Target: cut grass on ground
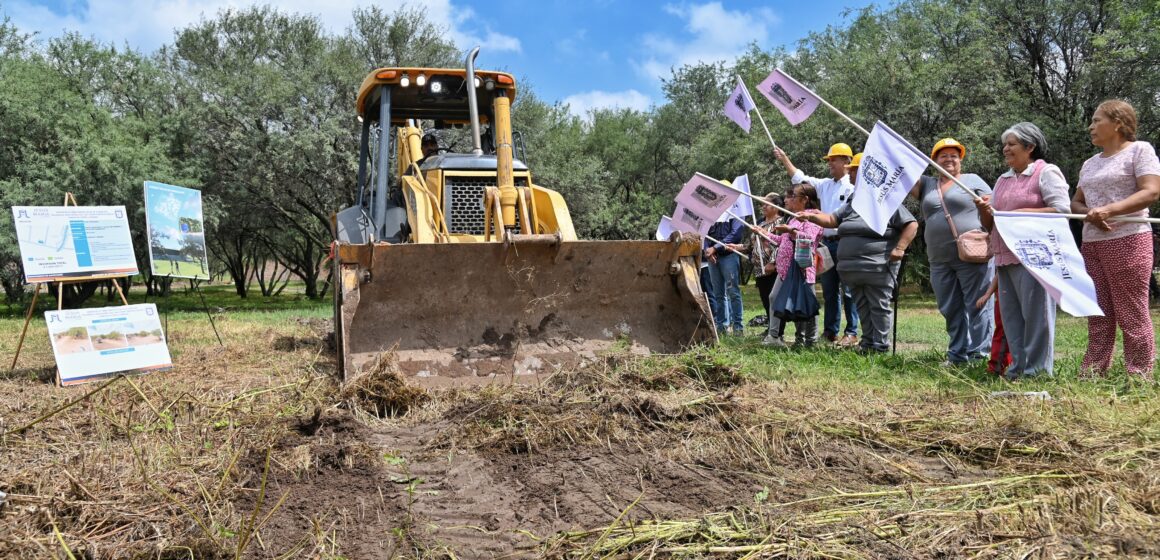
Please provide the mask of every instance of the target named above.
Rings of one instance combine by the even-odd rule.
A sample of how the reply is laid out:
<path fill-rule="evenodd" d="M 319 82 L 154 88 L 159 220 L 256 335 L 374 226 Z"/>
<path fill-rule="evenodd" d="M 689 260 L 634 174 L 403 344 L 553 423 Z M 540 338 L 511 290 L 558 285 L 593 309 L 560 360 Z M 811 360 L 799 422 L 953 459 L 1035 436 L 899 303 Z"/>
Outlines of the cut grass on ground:
<path fill-rule="evenodd" d="M 226 346 L 219 348 L 199 301 L 178 291 L 169 314 L 169 341 L 177 365 L 170 371 L 65 389 L 51 387 L 52 357 L 42 318 L 34 321 L 18 369 L 0 377 L 0 558 L 249 558 L 725 556 L 1023 558 L 1095 556 L 1153 557 L 1160 554 L 1160 432 L 1156 416 L 1157 387 L 1136 382 L 1118 369 L 1107 381 L 1082 383 L 1073 376 L 1087 336 L 1084 321 L 1060 316 L 1056 378 L 1009 384 L 987 375 L 981 367 L 941 368 L 944 326 L 931 301 L 907 297 L 900 307 L 899 356 L 864 357 L 829 349 L 771 352 L 751 336 L 675 356 L 609 356 L 578 371 L 562 372 L 538 385 L 415 393 L 398 384 L 387 356 L 361 385 L 341 390 L 331 382 L 335 359 L 326 349 L 328 302 L 277 301 L 271 313 L 232 305 L 221 292 L 210 303 Z M 11 357 L 22 320 L 0 318 L 0 354 Z M 1051 401 L 991 397 L 998 390 L 1048 391 Z M 97 393 L 56 414 L 50 414 L 98 387 Z M 756 312 L 751 291 L 746 320 Z"/>

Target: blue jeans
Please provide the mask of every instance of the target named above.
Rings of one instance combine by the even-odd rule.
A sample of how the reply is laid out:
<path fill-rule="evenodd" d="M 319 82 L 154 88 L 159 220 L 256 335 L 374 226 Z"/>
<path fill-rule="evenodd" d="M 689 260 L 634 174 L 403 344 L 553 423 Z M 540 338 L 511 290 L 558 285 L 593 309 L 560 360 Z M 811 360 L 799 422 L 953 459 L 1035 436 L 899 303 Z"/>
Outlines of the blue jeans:
<path fill-rule="evenodd" d="M 719 335 L 726 334 L 726 325 L 731 325 L 734 334 L 743 334 L 742 311 L 742 300 L 739 286 L 740 274 L 740 258 L 736 253 L 728 252 L 718 256 L 716 264 L 710 263 L 709 268 L 712 280 L 713 297 L 717 302 L 720 312 L 713 315 Z"/>
<path fill-rule="evenodd" d="M 994 272 L 988 263 L 968 263 L 955 259 L 948 262 L 930 262 L 930 279 L 939 311 L 945 317 L 949 339 L 947 358 L 951 363 L 962 363 L 972 359 L 989 356 L 993 327 L 993 297 L 982 309 L 976 308 L 976 301 L 989 289 Z"/>
<path fill-rule="evenodd" d="M 841 327 L 841 318 L 840 313 L 844 308 L 845 314 L 846 326 L 844 334 L 853 336 L 857 336 L 857 330 L 860 320 L 859 313 L 854 303 L 851 291 L 848 286 L 842 284 L 836 266 L 824 274 L 817 276 L 817 280 L 822 286 L 824 305 L 824 323 L 823 334 L 828 337 L 836 337 Z M 836 260 L 838 241 L 822 241 Z M 841 296 L 839 300 L 839 289 Z"/>

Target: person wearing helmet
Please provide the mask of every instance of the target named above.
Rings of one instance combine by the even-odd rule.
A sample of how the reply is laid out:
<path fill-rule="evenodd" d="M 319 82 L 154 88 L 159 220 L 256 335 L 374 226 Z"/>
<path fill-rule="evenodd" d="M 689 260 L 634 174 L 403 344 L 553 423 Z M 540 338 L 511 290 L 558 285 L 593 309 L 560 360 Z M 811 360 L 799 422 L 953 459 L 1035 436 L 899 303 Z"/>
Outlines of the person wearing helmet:
<path fill-rule="evenodd" d="M 815 187 L 820 201 L 821 212 L 828 214 L 835 212 L 851 199 L 854 187 L 846 167 L 853 160 L 853 153 L 849 145 L 841 142 L 831 146 L 824 159 L 827 163 L 830 174 L 829 178 L 810 177 L 796 167 L 781 148 L 774 147 L 774 155 L 784 166 L 792 184 L 807 182 Z M 858 327 L 860 319 L 849 289 L 843 284 L 836 266 L 817 278 L 822 285 L 824 304 L 823 336 L 828 340 L 844 347 L 852 347 L 858 343 Z M 839 232 L 833 228 L 828 228 L 823 231 L 823 242 L 837 263 Z M 839 339 L 843 309 L 845 313 L 846 326 Z"/>
<path fill-rule="evenodd" d="M 910 194 L 920 201 L 925 230 L 924 236 L 930 268 L 930 279 L 940 313 L 944 316 L 949 340 L 945 365 L 965 364 L 970 360 L 987 359 L 991 345 L 993 325 L 993 302 L 988 298 L 982 309 L 973 304 L 980 300 L 991 284 L 993 269 L 989 263 L 973 263 L 962 261 L 959 256 L 956 240 L 960 233 L 981 229 L 982 225 L 972 197 L 943 175 L 936 174 L 919 178 Z M 943 138 L 936 143 L 930 153 L 931 159 L 980 197 L 990 195 L 992 190 L 979 175 L 962 173 L 962 162 L 967 154 L 966 146 L 952 138 Z"/>

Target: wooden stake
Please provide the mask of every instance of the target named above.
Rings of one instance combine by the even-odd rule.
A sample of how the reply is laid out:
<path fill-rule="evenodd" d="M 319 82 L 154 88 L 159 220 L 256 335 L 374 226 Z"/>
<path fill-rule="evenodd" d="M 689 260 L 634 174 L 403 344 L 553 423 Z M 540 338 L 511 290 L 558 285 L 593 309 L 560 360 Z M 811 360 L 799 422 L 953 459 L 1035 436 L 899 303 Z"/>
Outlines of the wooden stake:
<path fill-rule="evenodd" d="M 41 283 L 37 283 L 31 303 L 26 316 L 13 359 L 12 363 L 10 367 L 10 372 L 13 371 L 18 360 L 26 334 L 29 325 L 36 306 L 38 296 L 43 284 Z"/>

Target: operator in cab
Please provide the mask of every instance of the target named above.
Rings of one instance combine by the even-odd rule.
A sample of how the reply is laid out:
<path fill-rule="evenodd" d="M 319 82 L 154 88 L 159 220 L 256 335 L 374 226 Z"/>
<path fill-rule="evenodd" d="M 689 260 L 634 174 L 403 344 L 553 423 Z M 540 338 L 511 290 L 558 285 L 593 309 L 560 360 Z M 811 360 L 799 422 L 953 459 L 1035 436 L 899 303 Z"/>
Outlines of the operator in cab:
<path fill-rule="evenodd" d="M 416 162 L 418 165 L 422 166 L 427 159 L 438 154 L 439 149 L 438 140 L 434 132 L 429 132 L 423 136 L 421 143 L 421 149 L 424 157 Z"/>

